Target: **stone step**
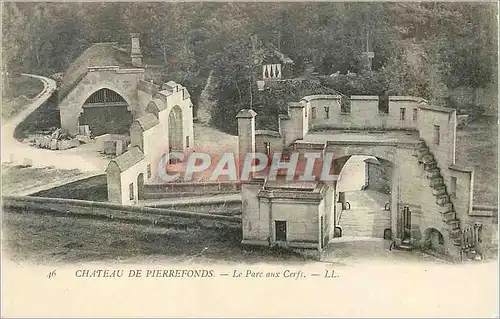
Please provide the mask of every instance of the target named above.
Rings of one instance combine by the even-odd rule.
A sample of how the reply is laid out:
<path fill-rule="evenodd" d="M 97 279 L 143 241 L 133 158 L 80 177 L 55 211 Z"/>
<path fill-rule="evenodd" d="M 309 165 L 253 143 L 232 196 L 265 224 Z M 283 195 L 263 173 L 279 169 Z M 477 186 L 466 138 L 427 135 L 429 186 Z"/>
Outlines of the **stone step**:
<path fill-rule="evenodd" d="M 450 219 L 445 221 L 448 226 L 453 229 L 454 229 L 458 228 L 459 230 L 460 224 L 460 220 L 459 220 L 455 218 L 454 219 Z"/>
<path fill-rule="evenodd" d="M 419 160 L 420 162 L 425 164 L 433 162 L 435 162 L 435 160 L 434 156 L 430 153 L 427 153 L 423 155 Z"/>
<path fill-rule="evenodd" d="M 436 203 L 439 205 L 445 204 L 450 202 L 449 196 L 447 195 L 440 195 L 436 196 Z"/>
<path fill-rule="evenodd" d="M 457 239 L 461 240 L 462 236 L 462 232 L 460 228 L 451 227 L 447 229 L 447 230 L 449 234 L 450 238 L 455 239 L 459 238 Z"/>
<path fill-rule="evenodd" d="M 449 202 L 439 205 L 438 206 L 439 213 L 443 214 L 448 212 L 452 212 L 454 211 L 453 204 L 450 202 Z"/>
<path fill-rule="evenodd" d="M 432 155 L 429 150 L 420 150 L 418 151 L 416 156 L 418 161 L 419 161 L 419 163 L 423 162 L 421 161 L 422 157 L 429 155 Z"/>
<path fill-rule="evenodd" d="M 398 249 L 406 251 L 412 251 L 412 246 L 408 244 L 404 243 L 402 243 L 402 244 L 398 246 Z"/>
<path fill-rule="evenodd" d="M 430 179 L 438 177 L 442 177 L 439 168 L 435 167 L 435 168 L 428 170 L 426 170 L 426 172 L 427 178 L 431 178 Z"/>
<path fill-rule="evenodd" d="M 432 190 L 433 195 L 438 196 L 447 195 L 446 187 L 443 184 L 442 186 L 436 187 L 435 186 Z"/>
<path fill-rule="evenodd" d="M 436 168 L 437 168 L 437 162 L 435 161 L 429 161 L 431 162 L 424 163 L 424 170 L 428 171 L 433 169 Z"/>
<path fill-rule="evenodd" d="M 443 221 L 446 221 L 451 219 L 455 219 L 456 217 L 456 212 L 452 211 L 448 211 L 444 213 L 441 213 Z"/>
<path fill-rule="evenodd" d="M 440 185 L 444 185 L 444 182 L 442 177 L 435 177 L 430 180 L 430 186 L 432 187 Z"/>

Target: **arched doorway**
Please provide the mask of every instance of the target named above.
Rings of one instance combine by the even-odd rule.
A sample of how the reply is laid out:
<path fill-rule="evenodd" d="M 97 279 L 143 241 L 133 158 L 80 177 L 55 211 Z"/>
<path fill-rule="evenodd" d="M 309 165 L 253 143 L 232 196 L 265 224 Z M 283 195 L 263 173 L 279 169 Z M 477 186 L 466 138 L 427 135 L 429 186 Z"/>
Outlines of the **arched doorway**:
<path fill-rule="evenodd" d="M 103 88 L 95 92 L 89 96 L 83 105 L 83 109 L 79 119 L 79 125 L 88 125 L 91 133 L 95 136 L 109 133 L 112 134 L 129 134 L 129 130 L 132 123 L 132 115 L 128 108 L 128 104 L 122 96 L 116 92 L 107 88 Z"/>
<path fill-rule="evenodd" d="M 386 171 L 386 166 L 380 160 L 373 156 L 355 155 L 336 159 L 335 166 L 337 172 L 339 172 L 339 177 L 336 184 L 335 205 L 337 223 L 342 229 L 342 237 L 364 237 L 387 238 L 391 228 L 390 193 L 391 187 L 389 177 Z"/>
<path fill-rule="evenodd" d="M 445 246 L 444 237 L 439 230 L 438 230 L 434 228 L 429 228 L 425 230 L 424 235 L 424 249 L 429 250 L 430 250 L 439 254 L 445 254 Z"/>
<path fill-rule="evenodd" d="M 138 200 L 140 200 L 144 199 L 144 174 L 142 173 L 140 173 L 137 178 L 138 197 Z"/>
<path fill-rule="evenodd" d="M 169 151 L 183 151 L 183 129 L 182 112 L 181 108 L 176 104 L 172 109 L 169 115 L 168 124 L 168 129 Z"/>

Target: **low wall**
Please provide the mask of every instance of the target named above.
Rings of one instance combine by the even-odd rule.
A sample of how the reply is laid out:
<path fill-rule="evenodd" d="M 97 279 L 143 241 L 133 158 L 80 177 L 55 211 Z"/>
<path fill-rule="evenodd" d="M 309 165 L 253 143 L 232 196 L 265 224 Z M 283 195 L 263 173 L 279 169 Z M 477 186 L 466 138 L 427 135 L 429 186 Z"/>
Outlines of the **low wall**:
<path fill-rule="evenodd" d="M 119 220 L 136 223 L 154 225 L 168 227 L 194 227 L 215 228 L 240 227 L 242 220 L 238 217 L 199 213 L 195 213 L 169 209 L 123 205 L 104 202 L 97 202 L 82 200 L 51 198 L 24 196 L 4 196 L 2 200 L 4 208 L 9 208 L 34 211 L 42 211 L 60 215 L 79 217 L 87 217 L 114 220 Z"/>
<path fill-rule="evenodd" d="M 239 192 L 241 188 L 239 183 L 225 182 L 209 182 L 205 183 L 176 183 L 154 184 L 145 184 L 145 193 L 192 193 L 215 192 Z"/>
<path fill-rule="evenodd" d="M 342 109 L 341 104 L 341 96 L 337 95 L 314 95 L 304 97 L 302 100 L 306 102 L 307 113 L 309 114 L 308 123 L 310 129 L 315 129 L 323 127 L 335 128 L 339 129 L 343 128 L 356 129 L 417 129 L 419 104 L 425 100 L 420 98 L 405 96 L 392 96 L 388 97 L 385 111 L 379 109 L 379 96 L 351 96 L 349 100 L 350 106 Z"/>

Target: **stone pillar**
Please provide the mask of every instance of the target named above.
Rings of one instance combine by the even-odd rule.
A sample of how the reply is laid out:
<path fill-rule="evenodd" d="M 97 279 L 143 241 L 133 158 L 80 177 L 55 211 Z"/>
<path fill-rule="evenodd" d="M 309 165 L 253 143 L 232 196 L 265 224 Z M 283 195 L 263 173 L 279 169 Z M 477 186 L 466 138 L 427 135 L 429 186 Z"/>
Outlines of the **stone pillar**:
<path fill-rule="evenodd" d="M 303 139 L 305 132 L 304 121 L 305 123 L 305 105 L 300 102 L 288 102 L 288 108 L 290 117 L 291 125 L 290 131 L 288 133 L 288 139 L 293 141 Z"/>
<path fill-rule="evenodd" d="M 254 111 L 249 109 L 243 109 L 237 114 L 236 118 L 238 119 L 238 143 L 239 147 L 238 162 L 239 163 L 238 168 L 239 172 L 241 173 L 242 166 L 247 155 L 248 154 L 255 154 L 255 116 L 258 114 Z"/>
<path fill-rule="evenodd" d="M 61 106 L 60 109 L 60 114 L 61 128 L 65 131 L 72 135 L 77 135 L 79 132 L 79 119 L 80 115 L 83 110 L 82 108 L 72 108 L 68 106 Z"/>
<path fill-rule="evenodd" d="M 131 38 L 131 54 L 132 62 L 133 66 L 138 67 L 142 67 L 142 54 L 141 52 L 139 38 L 140 34 L 138 33 L 132 33 L 130 34 Z"/>
<path fill-rule="evenodd" d="M 387 174 L 391 180 L 391 202 L 390 206 L 391 212 L 391 227 L 392 239 L 395 240 L 397 245 L 401 244 L 402 237 L 401 222 L 401 212 L 399 212 L 399 167 L 397 163 L 393 163 L 392 168 L 387 170 Z"/>

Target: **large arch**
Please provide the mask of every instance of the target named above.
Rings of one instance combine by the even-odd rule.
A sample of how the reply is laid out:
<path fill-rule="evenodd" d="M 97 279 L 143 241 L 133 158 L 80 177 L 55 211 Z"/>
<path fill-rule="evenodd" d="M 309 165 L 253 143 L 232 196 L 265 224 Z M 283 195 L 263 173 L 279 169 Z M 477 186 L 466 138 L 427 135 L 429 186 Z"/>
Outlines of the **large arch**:
<path fill-rule="evenodd" d="M 168 131 L 169 151 L 183 151 L 184 147 L 183 118 L 182 109 L 178 105 L 174 105 L 169 113 L 168 122 Z"/>
<path fill-rule="evenodd" d="M 346 155 L 334 160 L 335 171 L 339 177 L 335 185 L 334 203 L 335 207 L 336 222 L 342 229 L 342 237 L 370 237 L 383 238 L 387 239 L 388 235 L 392 233 L 392 228 L 391 190 L 392 187 L 391 174 L 387 172 L 391 169 L 390 161 L 362 154 L 364 155 Z M 368 177 L 375 179 L 383 179 L 389 183 L 387 191 L 382 191 L 378 188 L 369 188 Z M 373 176 L 373 169 L 367 170 L 368 165 L 374 165 L 377 170 Z"/>
<path fill-rule="evenodd" d="M 88 125 L 92 134 L 96 136 L 109 133 L 114 134 L 128 134 L 133 118 L 129 105 L 120 93 L 108 88 L 101 88 L 101 89 L 94 91 L 85 101 L 82 106 L 82 110 L 79 117 L 79 125 Z"/>
<path fill-rule="evenodd" d="M 83 110 L 83 105 L 88 98 L 93 94 L 98 91 L 105 88 L 113 91 L 122 96 L 128 105 L 128 109 L 134 117 L 138 114 L 137 105 L 137 83 L 144 78 L 144 69 L 121 69 L 118 67 L 94 67 L 86 72 L 81 79 L 74 83 L 73 86 L 66 95 L 60 97 L 61 99 L 59 106 L 61 122 L 61 127 L 65 130 L 72 134 L 78 134 L 79 130 L 79 118 Z"/>

